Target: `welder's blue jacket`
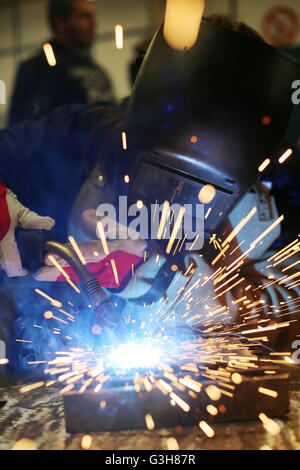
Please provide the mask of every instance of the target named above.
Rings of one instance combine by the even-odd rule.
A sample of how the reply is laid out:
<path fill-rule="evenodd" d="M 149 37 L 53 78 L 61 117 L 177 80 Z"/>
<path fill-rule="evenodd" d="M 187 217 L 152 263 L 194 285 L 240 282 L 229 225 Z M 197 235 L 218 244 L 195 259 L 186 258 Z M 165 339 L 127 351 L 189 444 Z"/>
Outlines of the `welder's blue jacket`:
<path fill-rule="evenodd" d="M 61 107 L 54 111 L 47 117 L 41 120 L 27 121 L 20 125 L 5 129 L 0 131 L 0 171 L 7 185 L 18 197 L 21 203 L 42 215 L 52 216 L 57 222 L 55 235 L 58 240 L 65 241 L 68 219 L 75 199 L 84 181 L 99 159 L 99 148 L 109 129 L 109 125 L 101 129 L 101 124 L 112 112 L 110 106 L 106 103 L 96 103 L 90 106 L 76 105 Z M 273 194 L 280 214 L 285 214 L 281 237 L 277 240 L 275 249 L 279 249 L 295 238 L 299 232 L 300 192 L 300 155 L 296 152 L 283 166 L 276 163 L 278 159 L 273 158 L 273 163 L 263 175 L 262 179 L 271 182 Z M 118 163 L 115 155 L 106 154 L 108 168 L 111 172 Z M 101 113 L 97 108 L 102 104 Z M 117 194 L 119 188 L 114 188 Z"/>
<path fill-rule="evenodd" d="M 49 215 L 56 220 L 55 237 L 61 241 L 65 240 L 67 221 L 74 201 L 85 179 L 99 158 L 99 146 L 104 138 L 105 130 L 95 131 L 106 116 L 105 110 L 99 114 L 96 110 L 98 106 L 109 107 L 108 103 L 97 103 L 91 106 L 79 105 L 72 105 L 59 108 L 40 120 L 32 120 L 0 131 L 0 170 L 2 178 L 10 189 L 16 194 L 23 205 L 42 215 Z M 92 136 L 96 131 L 96 137 Z"/>

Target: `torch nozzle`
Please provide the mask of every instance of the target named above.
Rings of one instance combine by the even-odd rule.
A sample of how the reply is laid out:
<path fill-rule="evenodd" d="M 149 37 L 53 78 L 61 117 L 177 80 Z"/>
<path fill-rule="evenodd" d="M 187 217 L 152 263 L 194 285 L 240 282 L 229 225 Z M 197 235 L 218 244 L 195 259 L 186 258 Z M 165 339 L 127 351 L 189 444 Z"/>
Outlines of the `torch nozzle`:
<path fill-rule="evenodd" d="M 83 264 L 77 255 L 70 246 L 54 241 L 47 241 L 45 247 L 47 251 L 57 255 L 64 259 L 72 267 L 79 279 L 83 291 L 93 308 L 96 317 L 99 322 L 100 327 L 104 328 L 107 333 L 108 329 L 116 334 L 119 328 L 121 334 L 123 329 L 121 326 L 121 317 L 108 297 L 96 278 L 91 274 L 87 266 Z"/>

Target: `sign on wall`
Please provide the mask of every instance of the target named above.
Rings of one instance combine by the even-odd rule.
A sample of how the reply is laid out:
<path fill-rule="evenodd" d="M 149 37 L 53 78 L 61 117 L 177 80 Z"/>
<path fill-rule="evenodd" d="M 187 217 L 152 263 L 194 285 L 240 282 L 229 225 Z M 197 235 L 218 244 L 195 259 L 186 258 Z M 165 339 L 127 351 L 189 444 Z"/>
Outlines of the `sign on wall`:
<path fill-rule="evenodd" d="M 282 5 L 280 6 L 276 6 L 268 10 L 262 18 L 261 27 L 262 34 L 268 43 L 276 47 L 281 47 L 288 46 L 294 43 L 297 38 L 300 31 L 300 18 L 298 13 L 295 9 Z"/>

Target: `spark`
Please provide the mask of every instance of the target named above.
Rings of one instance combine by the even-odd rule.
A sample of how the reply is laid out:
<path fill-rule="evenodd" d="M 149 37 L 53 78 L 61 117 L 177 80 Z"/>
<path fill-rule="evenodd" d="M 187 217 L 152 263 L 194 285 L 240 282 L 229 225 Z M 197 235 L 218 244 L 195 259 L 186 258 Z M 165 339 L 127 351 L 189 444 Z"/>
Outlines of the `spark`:
<path fill-rule="evenodd" d="M 293 150 L 291 149 L 286 150 L 283 155 L 279 158 L 279 163 L 282 164 L 293 154 Z"/>
<path fill-rule="evenodd" d="M 104 230 L 103 226 L 100 220 L 97 224 L 97 230 L 102 243 L 104 253 L 106 254 L 104 255 L 110 255 L 108 247 Z"/>
<path fill-rule="evenodd" d="M 80 291 L 71 280 L 70 277 L 57 261 L 55 259 L 52 255 L 48 255 L 48 258 L 49 260 L 58 270 L 65 278 L 66 280 L 73 288 L 77 293 L 80 293 Z"/>
<path fill-rule="evenodd" d="M 48 64 L 52 67 L 56 66 L 56 60 L 54 52 L 51 44 L 49 43 L 45 43 L 43 46 L 43 48 Z"/>
<path fill-rule="evenodd" d="M 243 218 L 227 237 L 222 244 L 223 249 L 224 247 L 224 246 L 232 241 L 251 219 L 256 213 L 258 208 L 254 207 L 245 218 Z"/>
<path fill-rule="evenodd" d="M 34 451 L 38 450 L 38 446 L 37 445 L 33 440 L 26 438 L 22 438 L 15 443 L 11 449 L 11 450 L 16 451 Z"/>
<path fill-rule="evenodd" d="M 81 444 L 82 449 L 87 450 L 91 448 L 92 442 L 92 437 L 89 435 L 85 435 L 82 437 Z"/>
<path fill-rule="evenodd" d="M 278 393 L 276 391 L 268 389 L 263 387 L 259 387 L 258 390 L 258 392 L 269 396 L 275 398 L 279 397 L 278 396 Z"/>
<path fill-rule="evenodd" d="M 212 264 L 213 267 L 222 256 L 225 256 L 225 254 L 229 248 L 230 245 L 228 244 L 224 249 L 220 251 L 220 252 L 212 262 Z"/>
<path fill-rule="evenodd" d="M 203 386 L 189 377 L 185 377 L 180 379 L 179 378 L 179 382 L 186 386 L 186 387 L 190 388 L 196 392 L 200 392 L 202 387 Z"/>
<path fill-rule="evenodd" d="M 123 131 L 122 134 L 122 145 L 124 150 L 127 150 L 127 136 L 125 131 Z"/>
<path fill-rule="evenodd" d="M 166 220 L 169 213 L 170 208 L 169 203 L 168 201 L 165 201 L 163 207 L 163 209 L 159 227 L 157 237 L 158 240 L 161 240 Z"/>
<path fill-rule="evenodd" d="M 115 40 L 117 49 L 122 50 L 124 46 L 124 40 L 123 36 L 124 36 L 123 32 L 123 28 L 122 25 L 117 24 L 115 27 Z"/>
<path fill-rule="evenodd" d="M 271 161 L 268 157 L 259 167 L 258 170 L 260 172 L 262 172 L 270 165 Z"/>
<path fill-rule="evenodd" d="M 179 450 L 180 448 L 178 443 L 176 439 L 177 438 L 171 437 L 167 439 L 167 446 L 168 450 Z"/>
<path fill-rule="evenodd" d="M 258 417 L 262 421 L 263 425 L 268 432 L 275 436 L 279 434 L 281 432 L 281 428 L 277 422 L 272 419 L 268 418 L 264 413 L 260 413 Z"/>
<path fill-rule="evenodd" d="M 286 362 L 293 364 L 296 363 L 289 357 L 285 356 L 284 358 Z"/>
<path fill-rule="evenodd" d="M 87 264 L 85 259 L 78 245 L 75 240 L 72 236 L 69 236 L 68 238 L 72 246 L 80 260 L 83 265 L 85 265 Z"/>
<path fill-rule="evenodd" d="M 213 416 L 216 416 L 218 414 L 218 410 L 215 406 L 211 405 L 208 405 L 206 408 L 207 412 Z"/>
<path fill-rule="evenodd" d="M 206 220 L 209 216 L 212 210 L 211 206 L 207 211 L 205 215 L 205 218 Z"/>
<path fill-rule="evenodd" d="M 215 433 L 213 429 L 204 421 L 200 421 L 199 424 L 200 429 L 205 433 L 207 437 L 211 438 L 214 437 Z"/>
<path fill-rule="evenodd" d="M 185 207 L 181 207 L 172 232 L 166 251 L 167 254 L 170 254 L 172 247 L 178 231 L 181 225 L 185 211 Z"/>
<path fill-rule="evenodd" d="M 278 225 L 284 220 L 284 216 L 282 214 L 278 219 L 267 228 L 255 241 L 250 244 L 250 247 L 253 248 L 269 233 Z"/>
<path fill-rule="evenodd" d="M 214 385 L 209 385 L 205 390 L 210 399 L 214 401 L 218 401 L 221 397 L 221 393 L 219 388 Z"/>
<path fill-rule="evenodd" d="M 152 414 L 147 414 L 145 415 L 145 419 L 146 425 L 148 430 L 154 430 L 155 426 L 154 420 L 153 419 L 151 415 Z"/>
<path fill-rule="evenodd" d="M 242 380 L 242 376 L 238 373 L 233 373 L 231 377 L 231 378 L 233 382 L 233 383 L 237 384 L 241 384 L 243 379 Z"/>
<path fill-rule="evenodd" d="M 173 399 L 177 405 L 181 407 L 184 410 L 182 411 L 188 412 L 190 411 L 190 407 L 186 402 L 173 392 L 171 392 L 170 395 L 171 399 Z"/>
<path fill-rule="evenodd" d="M 115 277 L 115 281 L 117 285 L 120 285 L 119 280 L 116 264 L 114 259 L 111 259 L 111 263 L 113 271 L 114 277 Z"/>
<path fill-rule="evenodd" d="M 34 291 L 45 298 L 49 300 L 52 305 L 58 308 L 60 308 L 62 307 L 62 303 L 52 298 L 40 290 L 38 289 L 34 289 Z"/>
<path fill-rule="evenodd" d="M 19 393 L 27 393 L 33 390 L 41 387 L 44 386 L 45 381 L 43 381 L 32 384 L 26 385 L 22 387 L 19 389 Z"/>
<path fill-rule="evenodd" d="M 208 204 L 212 202 L 216 195 L 216 190 L 214 186 L 212 185 L 205 185 L 200 191 L 198 195 L 198 199 L 200 203 L 204 204 Z"/>

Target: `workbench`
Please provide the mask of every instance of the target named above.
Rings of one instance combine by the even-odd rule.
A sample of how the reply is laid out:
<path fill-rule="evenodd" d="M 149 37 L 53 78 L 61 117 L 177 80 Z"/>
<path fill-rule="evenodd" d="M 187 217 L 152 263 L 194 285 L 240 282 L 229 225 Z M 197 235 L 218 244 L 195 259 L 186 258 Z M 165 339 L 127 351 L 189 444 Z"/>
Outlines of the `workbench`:
<path fill-rule="evenodd" d="M 115 432 L 91 433 L 92 441 L 90 450 L 167 450 L 167 439 L 175 436 L 181 450 L 258 450 L 262 449 L 283 450 L 300 450 L 300 366 L 291 365 L 283 368 L 291 375 L 290 386 L 290 412 L 287 416 L 276 421 L 282 428 L 281 433 L 275 436 L 266 431 L 259 420 L 229 423 L 220 423 L 212 425 L 216 435 L 211 439 L 205 436 L 198 426 L 180 427 L 173 429 L 136 430 Z M 0 450 L 9 450 L 20 438 L 28 438 L 35 442 L 39 450 L 80 450 L 83 434 L 70 434 L 66 432 L 64 413 L 63 398 L 57 388 L 42 388 L 34 390 L 26 394 L 19 394 L 19 386 L 14 386 L 0 388 L 0 402 L 7 402 L 0 409 Z"/>

